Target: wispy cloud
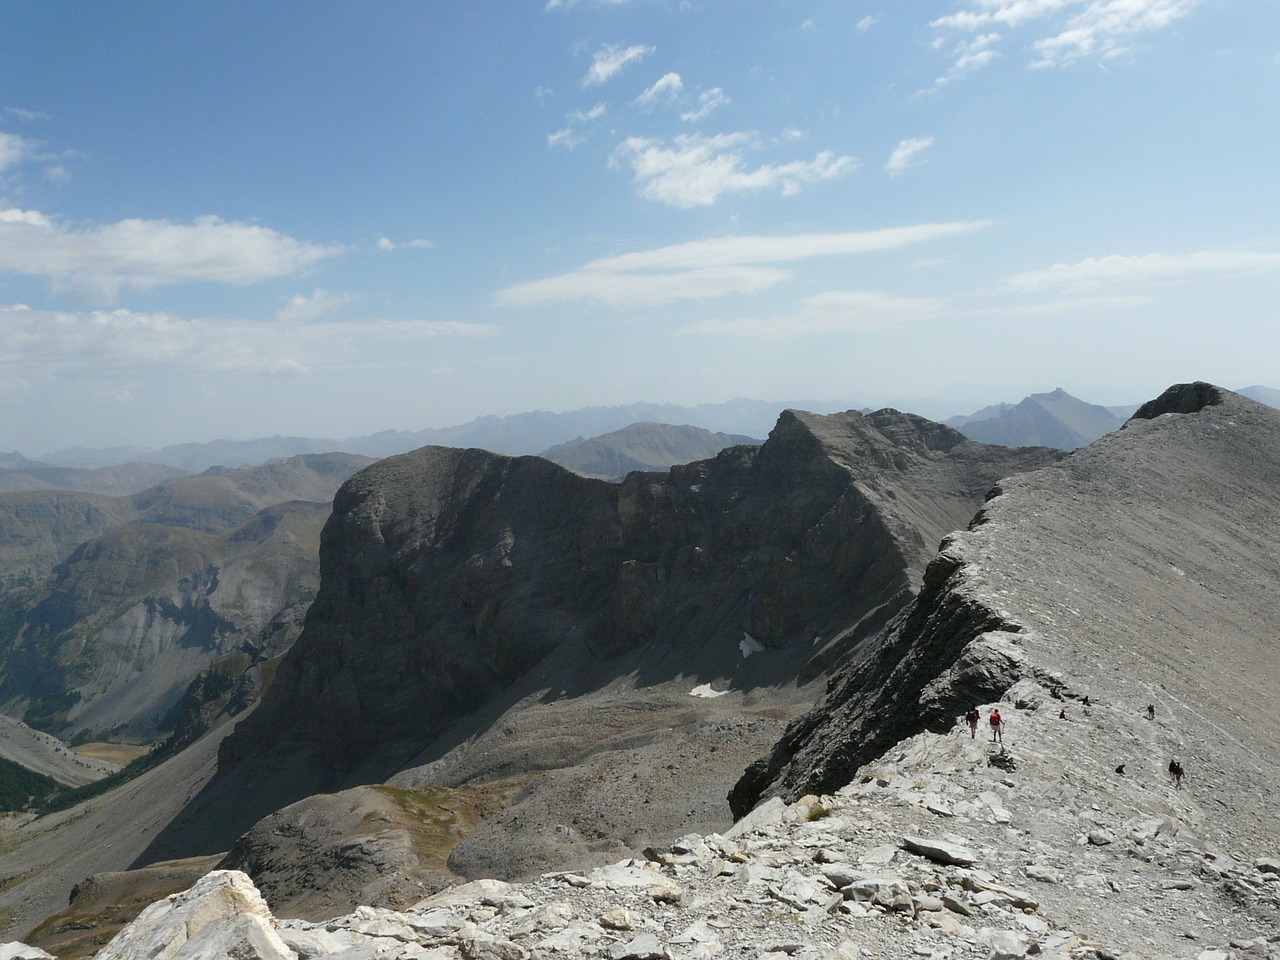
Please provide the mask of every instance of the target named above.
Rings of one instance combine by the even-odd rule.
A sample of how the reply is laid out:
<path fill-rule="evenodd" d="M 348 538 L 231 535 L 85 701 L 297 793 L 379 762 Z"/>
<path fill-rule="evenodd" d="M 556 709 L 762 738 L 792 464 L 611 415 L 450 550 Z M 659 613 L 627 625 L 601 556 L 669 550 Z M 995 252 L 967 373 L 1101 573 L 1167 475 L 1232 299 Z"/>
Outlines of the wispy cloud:
<path fill-rule="evenodd" d="M 850 255 L 891 249 L 971 232 L 989 226 L 988 220 L 922 224 L 864 232 L 730 237 L 690 242 L 594 260 L 569 273 L 511 286 L 494 295 L 499 304 L 518 306 L 585 299 L 611 305 L 659 305 L 680 300 L 706 300 L 731 294 L 754 294 L 788 280 L 792 273 L 776 266 L 816 257 Z"/>
<path fill-rule="evenodd" d="M 0 365 L 0 377 L 39 379 L 53 370 L 81 370 L 102 376 L 155 368 L 253 372 L 271 376 L 295 374 L 319 366 L 332 365 L 350 357 L 403 348 L 406 343 L 439 338 L 489 336 L 497 332 L 492 326 L 423 320 L 372 320 L 356 322 L 280 323 L 181 317 L 168 313 L 142 313 L 125 310 L 82 312 L 43 311 L 17 305 L 0 307 L 0 325 L 5 330 L 6 346 Z"/>
<path fill-rule="evenodd" d="M 346 293 L 334 293 L 317 288 L 311 295 L 299 294 L 289 298 L 276 314 L 277 319 L 289 323 L 295 323 L 310 320 L 338 310 L 355 299 L 353 295 Z"/>
<path fill-rule="evenodd" d="M 634 45 L 624 48 L 619 45 L 606 45 L 594 54 L 592 66 L 582 80 L 582 88 L 603 84 L 610 80 L 627 65 L 638 61 L 655 52 L 655 47 L 644 45 Z"/>
<path fill-rule="evenodd" d="M 571 112 L 567 118 L 569 125 L 548 135 L 547 140 L 548 148 L 563 147 L 571 150 L 585 142 L 591 131 L 585 129 L 603 118 L 606 113 L 606 107 L 602 102 L 585 111 L 579 110 Z"/>
<path fill-rule="evenodd" d="M 424 249 L 435 248 L 435 242 L 425 239 L 416 239 L 399 242 L 391 240 L 388 236 L 383 236 L 379 238 L 377 245 L 379 250 L 391 252 L 400 249 Z"/>
<path fill-rule="evenodd" d="M 990 32 L 958 43 L 953 46 L 950 54 L 953 59 L 950 67 L 946 73 L 936 79 L 933 88 L 935 90 L 945 86 L 960 78 L 976 72 L 986 66 L 999 56 L 995 46 L 1001 38 L 1000 33 Z"/>
<path fill-rule="evenodd" d="M 918 155 L 931 146 L 934 141 L 933 137 L 906 139 L 899 142 L 884 167 L 891 175 L 899 175 L 910 166 Z"/>
<path fill-rule="evenodd" d="M 859 20 L 855 27 L 861 32 L 866 33 L 874 25 L 879 22 L 879 18 L 869 15 Z"/>
<path fill-rule="evenodd" d="M 605 6 L 623 6 L 632 0 L 549 0 L 543 9 L 547 11 L 561 9 L 565 10 L 584 5 Z"/>
<path fill-rule="evenodd" d="M 35 152 L 35 144 L 30 140 L 15 134 L 0 132 L 0 174 L 12 167 L 16 166 Z"/>
<path fill-rule="evenodd" d="M 679 74 L 675 72 L 668 72 L 636 98 L 635 103 L 643 107 L 651 107 L 659 103 L 669 102 L 679 95 L 683 87 L 683 83 Z"/>
<path fill-rule="evenodd" d="M 698 134 L 677 136 L 672 142 L 640 137 L 627 138 L 618 146 L 610 162 L 615 165 L 622 160 L 631 164 L 635 182 L 642 196 L 671 206 L 685 209 L 713 204 L 725 194 L 775 189 L 785 196 L 796 194 L 807 184 L 840 177 L 857 170 L 858 160 L 851 156 L 837 156 L 829 151 L 820 152 L 813 160 L 761 165 L 748 169 L 742 151 L 753 146 L 754 136 L 740 132 L 707 137 Z"/>
<path fill-rule="evenodd" d="M 1036 291 L 1050 289 L 1075 290 L 1196 280 L 1218 276 L 1238 275 L 1280 270 L 1280 252 L 1243 252 L 1201 251 L 1187 254 L 1114 255 L 1098 258 L 1088 258 L 1073 264 L 1059 264 L 1044 270 L 1026 272 L 1009 277 L 1003 284 L 1004 288 L 1022 291 Z"/>
<path fill-rule="evenodd" d="M 23 109 L 10 106 L 5 106 L 3 112 L 7 115 L 24 122 L 46 122 L 52 119 L 49 114 L 42 112 Z"/>
<path fill-rule="evenodd" d="M 686 122 L 696 122 L 703 119 L 716 109 L 731 102 L 719 87 L 699 93 L 699 107 L 695 110 L 681 113 L 681 119 Z"/>
<path fill-rule="evenodd" d="M 303 242 L 265 227 L 242 222 L 228 222 L 213 216 L 199 218 L 187 225 L 163 220 L 128 219 L 112 224 L 77 229 L 65 225 L 35 210 L 0 210 L 0 273 L 47 277 L 56 288 L 64 288 L 88 302 L 111 302 L 123 287 L 145 290 L 159 286 L 192 282 L 212 282 L 240 286 L 297 273 L 321 260 L 341 252 L 341 248 Z"/>
<path fill-rule="evenodd" d="M 1068 64 L 1085 57 L 1109 58 L 1130 52 L 1135 36 L 1157 31 L 1189 15 L 1202 0 L 964 0 L 963 9 L 935 20 L 930 24 L 937 29 L 970 32 L 988 31 L 995 27 L 1011 31 L 1033 23 L 1040 36 L 1029 44 L 1038 57 L 1031 64 L 1040 67 Z M 962 48 L 954 52 L 956 61 L 948 77 L 974 70 L 974 57 L 981 58 L 986 51 L 967 51 Z M 961 69 L 960 60 L 970 58 L 969 66 Z"/>
<path fill-rule="evenodd" d="M 680 330 L 680 334 L 727 336 L 762 339 L 776 339 L 823 334 L 855 333 L 884 329 L 935 318 L 942 314 L 943 302 L 934 299 L 905 297 L 874 291 L 831 291 L 803 299 L 797 310 L 790 313 L 761 317 L 743 317 L 700 321 Z"/>

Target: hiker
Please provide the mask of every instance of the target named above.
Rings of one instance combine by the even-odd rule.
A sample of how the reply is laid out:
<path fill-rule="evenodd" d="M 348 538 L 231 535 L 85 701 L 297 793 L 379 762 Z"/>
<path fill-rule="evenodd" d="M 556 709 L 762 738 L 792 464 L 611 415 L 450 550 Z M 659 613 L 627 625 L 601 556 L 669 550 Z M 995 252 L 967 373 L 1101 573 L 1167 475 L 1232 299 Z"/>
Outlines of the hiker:
<path fill-rule="evenodd" d="M 1170 760 L 1168 768 L 1169 778 L 1171 783 L 1175 782 L 1177 777 L 1177 770 L 1181 767 L 1176 758 Z"/>
<path fill-rule="evenodd" d="M 990 717 L 990 723 L 993 734 L 992 742 L 998 742 L 1003 743 L 1002 731 L 1003 721 L 998 708 L 992 710 Z"/>
<path fill-rule="evenodd" d="M 1175 760 L 1173 766 L 1174 781 L 1176 789 L 1180 789 L 1182 780 L 1184 775 L 1184 771 L 1182 766 L 1179 762 Z"/>
<path fill-rule="evenodd" d="M 1154 721 L 1155 717 L 1155 708 L 1153 704 L 1149 704 L 1147 707 L 1147 715 L 1149 720 Z"/>
<path fill-rule="evenodd" d="M 971 731 L 971 739 L 976 737 L 976 732 L 980 717 L 979 709 L 975 705 L 966 715 L 966 720 Z"/>

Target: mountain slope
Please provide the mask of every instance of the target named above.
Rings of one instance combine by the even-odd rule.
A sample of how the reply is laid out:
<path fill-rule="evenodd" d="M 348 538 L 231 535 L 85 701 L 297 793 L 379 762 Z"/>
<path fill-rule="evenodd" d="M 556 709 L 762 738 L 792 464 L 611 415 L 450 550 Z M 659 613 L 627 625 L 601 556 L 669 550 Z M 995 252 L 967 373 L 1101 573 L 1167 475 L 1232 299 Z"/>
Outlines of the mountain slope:
<path fill-rule="evenodd" d="M 634 471 L 664 471 L 673 466 L 713 457 L 726 447 L 738 445 L 758 445 L 759 441 L 743 435 L 716 433 L 697 427 L 650 423 L 633 423 L 617 431 L 588 439 L 579 439 L 548 448 L 539 455 L 584 476 L 615 481 Z"/>
<path fill-rule="evenodd" d="M 537 871 L 567 855 L 595 859 L 688 827 L 726 822 L 723 794 L 756 743 L 763 745 L 812 693 L 797 688 L 908 602 L 940 537 L 967 520 L 997 477 L 1055 460 L 1056 452 L 985 447 L 921 418 L 888 410 L 869 415 L 785 412 L 762 447 L 733 447 L 708 460 L 612 484 L 581 478 L 545 460 L 431 447 L 373 465 L 342 487 L 321 544 L 322 584 L 302 637 L 283 661 L 262 704 L 223 746 L 218 780 L 139 862 L 223 848 L 254 820 L 307 793 L 396 778 L 397 785 L 519 787 L 513 805 L 458 847 L 450 863 L 460 873 Z M 617 790 L 654 764 L 671 769 L 671 786 L 634 817 L 622 817 Z M 216 809 L 241 815 L 218 825 L 205 813 Z"/>
<path fill-rule="evenodd" d="M 1031 395 L 1016 405 L 1000 404 L 966 417 L 953 418 L 946 422 L 967 436 L 980 442 L 1012 446 L 1041 445 L 1071 450 L 1084 446 L 1119 427 L 1123 421 L 1106 408 L 1080 401 L 1060 388 L 1050 393 Z"/>
<path fill-rule="evenodd" d="M 922 594 L 875 643 L 873 651 L 832 680 L 825 700 L 793 725 L 771 754 L 752 766 L 732 793 L 735 811 L 745 812 L 763 796 L 832 790 L 900 739 L 923 729 L 946 730 L 969 705 L 1000 699 L 1018 681 L 1033 681 L 1046 695 L 1058 687 L 1073 715 L 1085 701 L 1106 719 L 1102 730 L 1115 761 L 1160 770 L 1174 755 L 1220 809 L 1196 831 L 1242 856 L 1272 848 L 1280 831 L 1280 812 L 1257 799 L 1271 793 L 1280 756 L 1280 723 L 1270 705 L 1279 676 L 1274 625 L 1280 613 L 1273 585 L 1280 576 L 1280 413 L 1205 383 L 1176 386 L 1140 409 L 1125 427 L 1055 465 L 1006 480 L 966 532 L 950 537 L 926 573 Z M 1154 705 L 1158 721 L 1147 721 L 1146 705 Z M 1045 715 L 1016 722 L 1054 722 Z"/>
<path fill-rule="evenodd" d="M 43 728 L 61 731 L 113 731 L 151 737 L 193 678 L 220 657 L 247 644 L 258 655 L 276 655 L 297 635 L 305 609 L 318 587 L 318 539 L 336 486 L 369 461 L 363 458 L 329 454 L 169 481 L 128 498 L 45 492 L 0 496 L 0 522 L 9 532 L 9 589 L 0 594 L 0 700 L 5 710 Z"/>

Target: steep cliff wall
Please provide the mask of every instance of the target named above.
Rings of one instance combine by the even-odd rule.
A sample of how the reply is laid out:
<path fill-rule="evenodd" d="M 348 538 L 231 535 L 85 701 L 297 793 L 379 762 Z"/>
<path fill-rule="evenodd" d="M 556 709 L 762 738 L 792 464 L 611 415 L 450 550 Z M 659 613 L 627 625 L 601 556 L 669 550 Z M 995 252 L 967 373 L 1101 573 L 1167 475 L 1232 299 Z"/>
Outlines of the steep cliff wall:
<path fill-rule="evenodd" d="M 949 730 L 968 706 L 996 701 L 1019 680 L 1031 680 L 1047 695 L 1056 687 L 1077 719 L 1086 695 L 1095 714 L 1112 710 L 1116 760 L 1162 766 L 1175 754 L 1210 792 L 1219 784 L 1225 813 L 1212 827 L 1238 850 L 1264 849 L 1280 831 L 1280 814 L 1259 799 L 1275 787 L 1268 773 L 1280 760 L 1280 726 L 1272 705 L 1280 672 L 1275 627 L 1280 611 L 1275 585 L 1280 574 L 1280 412 L 1199 382 L 1175 387 L 1139 410 L 1123 429 L 1045 469 L 1008 478 L 966 531 L 949 538 L 929 567 L 919 599 L 832 680 L 823 702 L 793 724 L 773 751 L 753 765 L 732 792 L 731 804 L 740 815 L 765 796 L 833 791 L 847 783 L 858 768 L 914 732 Z M 1057 723 L 1058 707 L 1034 717 L 1013 717 L 1013 723 Z M 1147 705 L 1155 706 L 1157 722 L 1146 722 Z"/>
<path fill-rule="evenodd" d="M 613 766 L 551 784 L 553 769 L 585 769 L 605 752 L 650 751 L 624 775 L 663 755 L 688 756 L 672 739 L 721 744 L 719 752 L 673 774 L 672 807 L 681 803 L 680 776 L 715 783 L 737 775 L 741 743 L 757 743 L 785 700 L 771 691 L 817 672 L 908 603 L 940 538 L 966 522 L 997 478 L 1057 459 L 1056 451 L 986 447 L 929 421 L 892 411 L 823 416 L 787 411 L 762 447 L 732 447 L 715 458 L 614 484 L 582 478 L 544 460 L 431 447 L 378 463 L 344 485 L 323 536 L 321 589 L 297 645 L 284 660 L 260 708 L 222 746 L 219 806 L 260 816 L 286 800 L 426 764 L 414 784 L 464 784 L 542 775 L 557 798 L 532 818 L 570 817 L 575 798 L 594 797 L 601 811 L 583 832 L 604 838 L 626 828 L 600 786 L 619 774 Z M 713 702 L 689 697 L 691 686 L 711 683 L 738 698 Z M 691 800 L 675 816 L 722 821 Z M 507 835 L 521 833 L 520 817 L 513 814 Z M 519 859 L 503 846 L 508 868 Z"/>

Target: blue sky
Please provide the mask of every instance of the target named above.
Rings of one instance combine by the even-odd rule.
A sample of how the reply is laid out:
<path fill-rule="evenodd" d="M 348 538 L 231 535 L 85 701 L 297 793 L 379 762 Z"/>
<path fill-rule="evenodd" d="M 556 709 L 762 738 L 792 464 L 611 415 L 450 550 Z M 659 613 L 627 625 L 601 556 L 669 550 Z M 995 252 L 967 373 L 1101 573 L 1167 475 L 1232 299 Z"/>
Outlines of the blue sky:
<path fill-rule="evenodd" d="M 1138 402 L 1183 379 L 1280 387 L 1280 5 L 1271 0 L 842 0 L 564 0 L 508 2 L 97 4 L 8 0 L 0 10 L 0 448 L 36 455 L 67 445 L 147 444 L 284 434 L 340 436 L 459 423 L 481 414 L 651 401 L 691 404 L 743 397 L 890 404 L 938 417 L 1060 386 L 1094 403 Z"/>

